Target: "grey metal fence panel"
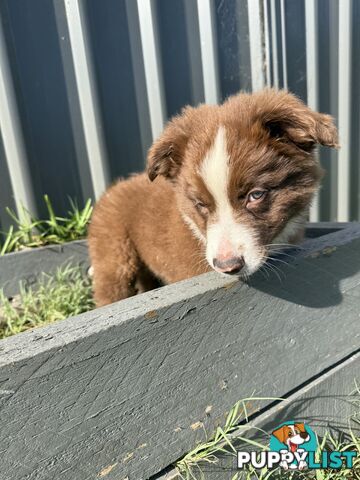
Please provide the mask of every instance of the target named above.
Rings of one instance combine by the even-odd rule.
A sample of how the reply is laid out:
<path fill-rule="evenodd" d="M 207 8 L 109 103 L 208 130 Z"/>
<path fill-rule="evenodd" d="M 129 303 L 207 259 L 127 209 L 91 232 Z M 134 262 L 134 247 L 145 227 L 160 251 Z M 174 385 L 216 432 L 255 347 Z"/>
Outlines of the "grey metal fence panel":
<path fill-rule="evenodd" d="M 111 179 L 141 170 L 143 166 L 143 160 L 152 138 L 143 59 L 137 3 L 133 0 L 124 1 L 112 0 L 101 3 L 97 0 L 88 0 L 85 4 L 85 17 L 88 23 L 89 39 L 93 56 L 93 61 L 95 76 L 97 83 L 101 112 L 100 119 L 102 123 L 109 164 L 109 171 Z"/>
<path fill-rule="evenodd" d="M 315 110 L 318 110 L 319 106 L 319 92 L 318 69 L 318 26 L 318 4 L 313 0 L 305 0 L 305 26 L 306 48 L 306 72 L 312 72 L 306 76 L 307 98 L 307 102 L 310 107 Z M 310 214 L 312 221 L 318 221 L 320 217 L 320 212 L 319 195 L 317 194 L 312 204 Z"/>
<path fill-rule="evenodd" d="M 14 192 L 14 200 L 21 216 L 23 213 L 22 200 L 28 209 L 35 209 L 33 190 L 30 179 L 24 144 L 24 140 L 16 104 L 15 92 L 10 69 L 9 57 L 6 45 L 5 37 L 2 25 L 0 25 L 0 101 L 1 105 L 0 114 L 0 125 L 2 137 L 2 141 L 7 163 L 7 171 L 12 188 Z"/>
<path fill-rule="evenodd" d="M 221 0 L 215 0 L 217 43 L 217 49 L 221 100 L 239 91 L 240 89 L 250 91 L 252 87 L 251 65 L 250 55 L 248 6 L 247 1 L 229 0 L 225 2 Z"/>
<path fill-rule="evenodd" d="M 49 193 L 59 208 L 67 209 L 67 194 L 79 199 L 81 188 L 74 144 L 74 135 L 71 126 L 68 101 L 62 66 L 59 41 L 52 2 L 47 1 L 25 2 L 17 0 L 1 2 L 0 9 L 4 28 L 18 111 L 24 139 L 26 154 L 33 190 L 36 194 L 35 200 L 37 209 L 40 214 L 44 207 L 41 196 L 45 193 Z M 15 168 L 13 156 L 8 158 L 9 170 Z M 26 203 L 26 198 L 18 199 Z M 18 195 L 17 189 L 12 195 Z"/>
<path fill-rule="evenodd" d="M 266 84 L 290 89 L 315 108 L 335 115 L 339 126 L 342 148 L 339 153 L 320 148 L 320 161 L 327 172 L 321 192 L 311 211 L 312 220 L 360 220 L 359 120 L 360 34 L 356 26 L 360 19 L 360 3 L 352 0 L 189 0 L 51 0 L 5 0 L 0 3 L 1 25 L 3 30 L 2 53 L 2 90 L 0 122 L 2 142 L 0 166 L 0 229 L 6 229 L 10 222 L 4 211 L 5 206 L 29 206 L 40 214 L 44 211 L 42 195 L 48 192 L 59 214 L 67 210 L 69 196 L 83 203 L 89 196 L 97 198 L 108 182 L 143 168 L 148 147 L 161 130 L 166 119 L 180 111 L 183 105 L 219 101 L 241 89 L 250 91 Z"/>

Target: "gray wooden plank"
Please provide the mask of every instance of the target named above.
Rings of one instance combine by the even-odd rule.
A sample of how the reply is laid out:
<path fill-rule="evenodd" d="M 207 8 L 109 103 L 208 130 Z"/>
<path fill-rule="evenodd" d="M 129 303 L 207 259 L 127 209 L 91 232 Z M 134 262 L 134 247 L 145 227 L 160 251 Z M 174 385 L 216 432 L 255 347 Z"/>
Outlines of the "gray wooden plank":
<path fill-rule="evenodd" d="M 357 350 L 360 345 L 359 316 L 360 281 L 360 225 L 353 225 L 348 229 L 305 243 L 292 265 L 283 265 L 282 282 L 274 274 L 267 278 L 259 273 L 247 284 L 219 276 L 215 272 L 164 287 L 46 327 L 14 336 L 0 342 L 0 451 L 2 459 L 2 474 L 7 480 L 60 479 L 90 480 L 107 471 L 106 479 L 141 480 L 158 472 L 189 450 L 197 439 L 202 437 L 201 421 L 209 432 L 218 419 L 239 399 L 250 395 L 253 391 L 262 396 L 282 396 Z M 212 407 L 210 417 L 205 413 L 208 406 Z"/>
<path fill-rule="evenodd" d="M 86 239 L 67 243 L 62 245 L 53 245 L 35 249 L 24 250 L 20 252 L 7 254 L 0 257 L 0 288 L 4 289 L 5 294 L 9 297 L 16 295 L 19 291 L 19 281 L 28 286 L 35 285 L 42 272 L 52 274 L 57 268 L 70 262 L 76 265 L 80 265 L 85 271 L 89 266 L 89 262 Z M 321 223 L 309 223 L 306 230 L 306 236 L 309 238 L 316 238 L 323 235 L 340 230 L 352 225 L 351 223 L 319 222 Z"/>
<path fill-rule="evenodd" d="M 19 282 L 21 281 L 26 286 L 30 286 L 35 284 L 42 272 L 51 274 L 59 267 L 71 262 L 75 265 L 80 265 L 85 271 L 89 265 L 87 249 L 87 242 L 84 240 L 66 243 L 62 245 L 54 245 L 33 249 L 25 250 L 0 256 L 0 288 L 4 288 L 4 293 L 9 297 L 16 295 L 19 291 Z"/>
<path fill-rule="evenodd" d="M 249 428 L 244 434 L 244 429 L 228 436 L 237 450 L 249 449 L 256 450 L 256 448 L 247 445 L 239 439 L 239 435 L 243 435 L 265 445 L 269 445 L 269 436 L 271 432 L 284 422 L 288 421 L 303 422 L 308 424 L 320 437 L 329 431 L 336 439 L 340 434 L 344 435 L 344 442 L 349 440 L 348 432 L 350 424 L 354 433 L 359 434 L 360 424 L 351 421 L 352 416 L 359 415 L 360 393 L 356 391 L 356 383 L 359 384 L 360 378 L 360 353 L 357 353 L 313 380 L 283 400 L 259 415 L 253 414 L 254 418 L 249 421 Z M 217 464 L 211 464 L 202 463 L 200 466 L 206 480 L 230 480 L 237 472 L 235 456 L 228 454 L 219 455 Z M 166 471 L 154 476 L 152 480 L 171 480 L 180 478 L 175 468 L 170 468 Z M 261 402 L 256 402 L 257 406 L 261 407 Z"/>
<path fill-rule="evenodd" d="M 316 238 L 320 236 L 335 232 L 342 229 L 347 228 L 351 226 L 351 222 L 308 222 L 306 226 L 306 238 Z"/>

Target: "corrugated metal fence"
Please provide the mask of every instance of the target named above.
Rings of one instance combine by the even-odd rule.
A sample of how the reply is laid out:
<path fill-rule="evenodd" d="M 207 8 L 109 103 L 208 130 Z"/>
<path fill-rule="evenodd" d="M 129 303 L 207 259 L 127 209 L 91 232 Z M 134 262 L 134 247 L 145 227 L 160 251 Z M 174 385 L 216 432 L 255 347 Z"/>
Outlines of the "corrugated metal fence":
<path fill-rule="evenodd" d="M 44 209 L 42 194 L 48 193 L 59 213 L 66 211 L 69 197 L 75 198 L 81 205 L 87 197 L 97 197 L 112 179 L 143 169 L 146 152 L 153 138 L 159 134 L 165 121 L 185 104 L 214 103 L 241 89 L 256 90 L 268 85 L 289 88 L 315 108 L 334 115 L 338 122 L 342 147 L 339 153 L 321 149 L 321 161 L 327 172 L 322 191 L 311 212 L 312 220 L 360 220 L 359 105 L 360 81 L 360 29 L 356 27 L 360 19 L 360 2 L 348 0 L 44 0 L 1 0 L 0 5 L 0 123 L 1 131 L 0 154 L 0 226 L 3 230 L 9 225 L 3 206 L 18 207 L 21 203 L 40 215 Z"/>

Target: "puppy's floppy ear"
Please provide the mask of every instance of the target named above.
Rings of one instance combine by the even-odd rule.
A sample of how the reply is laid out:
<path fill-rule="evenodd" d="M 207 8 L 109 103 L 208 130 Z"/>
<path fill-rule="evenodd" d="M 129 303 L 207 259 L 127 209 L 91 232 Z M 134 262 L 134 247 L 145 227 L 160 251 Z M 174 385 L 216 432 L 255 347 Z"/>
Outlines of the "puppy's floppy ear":
<path fill-rule="evenodd" d="M 284 91 L 270 90 L 263 91 L 258 95 L 259 105 L 257 110 L 257 114 L 259 119 L 268 131 L 271 137 L 288 144 L 292 144 L 301 149 L 307 152 L 311 152 L 315 145 L 319 144 L 331 147 L 338 147 L 338 139 L 336 127 L 331 116 L 313 111 L 294 95 Z"/>
<path fill-rule="evenodd" d="M 285 443 L 287 436 L 288 427 L 285 425 L 272 432 L 272 436 L 273 434 L 280 442 L 285 444 Z"/>
<path fill-rule="evenodd" d="M 159 174 L 171 180 L 175 179 L 179 172 L 182 164 L 185 149 L 189 138 L 190 130 L 190 122 L 193 109 L 190 106 L 183 109 L 181 114 L 169 121 L 163 132 L 150 148 L 147 157 L 147 172 L 150 180 L 153 181 Z"/>

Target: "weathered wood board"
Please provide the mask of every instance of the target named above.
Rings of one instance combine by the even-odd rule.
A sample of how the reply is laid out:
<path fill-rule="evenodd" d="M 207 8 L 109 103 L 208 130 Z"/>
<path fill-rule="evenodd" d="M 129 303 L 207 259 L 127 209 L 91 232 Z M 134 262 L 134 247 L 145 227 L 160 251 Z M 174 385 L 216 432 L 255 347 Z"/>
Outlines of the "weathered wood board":
<path fill-rule="evenodd" d="M 62 245 L 54 245 L 33 249 L 25 250 L 0 256 L 0 288 L 4 288 L 4 294 L 10 297 L 16 295 L 19 291 L 19 282 L 22 281 L 24 285 L 29 286 L 35 284 L 40 276 L 43 272 L 51 274 L 59 267 L 70 263 L 78 265 L 86 271 L 89 265 L 87 246 L 87 242 L 84 240 L 67 243 Z"/>
<path fill-rule="evenodd" d="M 333 233 L 348 227 L 353 224 L 350 222 L 308 222 L 306 226 L 306 238 L 316 238 L 320 236 L 330 234 L 328 233 Z"/>
<path fill-rule="evenodd" d="M 31 286 L 35 284 L 43 272 L 50 274 L 54 273 L 56 269 L 69 263 L 80 266 L 85 272 L 89 266 L 89 261 L 86 240 L 81 240 L 59 245 L 53 245 L 34 249 L 24 250 L 20 252 L 7 254 L 0 257 L 0 288 L 4 289 L 4 293 L 9 297 L 16 295 L 19 291 L 19 284 L 20 280 L 25 286 Z M 306 236 L 309 238 L 314 238 L 349 227 L 352 224 L 346 223 L 342 223 L 321 222 L 319 223 L 308 223 L 306 230 Z"/>
<path fill-rule="evenodd" d="M 212 273 L 150 292 L 47 327 L 18 335 L 0 342 L 0 432 L 1 474 L 5 480 L 89 480 L 95 478 L 141 480 L 156 474 L 192 448 L 196 439 L 203 439 L 201 421 L 209 432 L 236 400 L 252 395 L 283 397 L 360 349 L 359 309 L 360 297 L 360 225 L 353 225 L 349 229 L 307 242 L 291 265 L 282 265 L 281 281 L 274 275 L 255 274 L 249 285 Z"/>
<path fill-rule="evenodd" d="M 343 441 L 351 441 L 347 432 L 350 424 L 354 433 L 359 433 L 359 424 L 351 421 L 352 417 L 359 414 L 360 404 L 360 393 L 354 380 L 360 378 L 360 351 L 317 377 L 291 394 L 285 399 L 258 415 L 253 415 L 254 419 L 249 422 L 249 429 L 228 436 L 237 450 L 257 450 L 239 439 L 240 434 L 268 446 L 271 432 L 285 421 L 306 422 L 320 437 L 327 432 L 332 434 L 333 438 L 343 438 Z M 218 456 L 218 464 L 208 464 L 204 462 L 193 470 L 197 475 L 199 466 L 206 480 L 231 480 L 237 471 L 235 456 L 230 454 Z M 166 472 L 155 475 L 151 480 L 181 480 L 175 468 L 168 468 Z M 252 403 L 261 407 L 262 401 Z"/>

